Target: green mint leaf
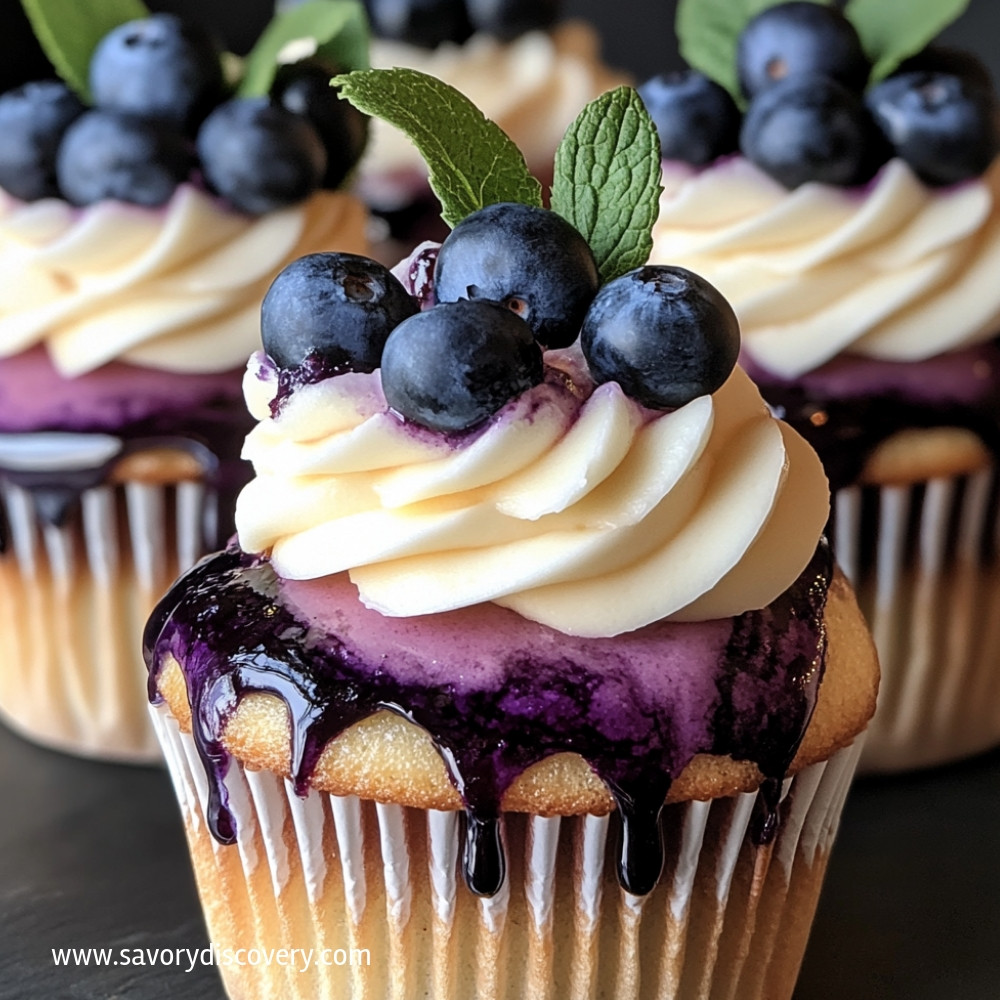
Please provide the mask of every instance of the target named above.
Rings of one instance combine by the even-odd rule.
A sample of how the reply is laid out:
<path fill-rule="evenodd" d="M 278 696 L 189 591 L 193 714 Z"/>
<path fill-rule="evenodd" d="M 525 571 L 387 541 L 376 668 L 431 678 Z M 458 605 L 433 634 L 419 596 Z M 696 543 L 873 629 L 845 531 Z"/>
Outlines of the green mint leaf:
<path fill-rule="evenodd" d="M 242 97 L 264 96 L 269 92 L 279 66 L 284 63 L 293 63 L 309 57 L 316 57 L 344 72 L 368 68 L 369 29 L 363 5 L 355 0 L 308 0 L 275 15 L 246 59 L 244 76 L 237 93 Z"/>
<path fill-rule="evenodd" d="M 848 0 L 844 13 L 857 30 L 866 53 L 873 64 L 870 80 L 875 83 L 890 75 L 904 60 L 920 51 L 946 27 L 964 13 L 970 0 L 907 0 L 903 3 L 880 0 Z"/>
<path fill-rule="evenodd" d="M 570 127 L 557 149 L 550 207 L 577 228 L 588 241 L 595 255 L 602 280 L 606 282 L 646 263 L 652 250 L 652 228 L 658 214 L 661 172 L 660 149 L 656 128 L 635 90 L 621 86 L 589 103 Z"/>
<path fill-rule="evenodd" d="M 746 104 L 737 81 L 736 54 L 738 37 L 750 19 L 760 12 L 786 0 L 680 0 L 676 11 L 675 27 L 681 54 L 688 64 L 724 87 L 742 107 Z M 833 0 L 811 0 L 829 6 Z M 886 0 L 873 0 L 877 4 Z"/>
<path fill-rule="evenodd" d="M 91 103 L 89 84 L 89 67 L 92 55 L 98 44 L 105 35 L 123 23 L 149 16 L 149 12 L 142 0 L 21 0 L 23 8 L 46 55 L 61 78 L 87 103 Z"/>
<path fill-rule="evenodd" d="M 442 205 L 442 218 L 451 227 L 473 212 L 497 202 L 517 202 L 541 207 L 541 185 L 529 172 L 521 151 L 499 127 L 483 115 L 472 102 L 453 87 L 429 75 L 409 69 L 368 70 L 335 77 L 332 84 L 340 89 L 340 94 L 362 112 L 381 118 L 404 133 L 415 145 L 429 167 L 429 184 Z"/>

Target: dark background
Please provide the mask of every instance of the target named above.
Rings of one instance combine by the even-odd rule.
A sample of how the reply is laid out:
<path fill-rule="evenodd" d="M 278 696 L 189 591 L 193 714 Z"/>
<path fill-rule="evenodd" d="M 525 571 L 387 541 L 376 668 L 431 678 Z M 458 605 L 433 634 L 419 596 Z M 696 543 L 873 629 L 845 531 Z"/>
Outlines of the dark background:
<path fill-rule="evenodd" d="M 35 748 L 0 728 L 0 1000 L 223 1000 L 215 970 L 54 968 L 49 954 L 52 947 L 203 947 L 206 942 L 174 800 L 165 772 L 90 763 Z M 1000 983 L 1000 753 L 958 765 L 902 778 L 863 780 L 852 791 L 795 1000 L 998 1000 Z M 601 29 L 607 61 L 633 72 L 640 79 L 678 64 L 672 29 L 674 4 L 668 0 L 569 0 L 567 13 L 587 18 Z M 168 9 L 213 22 L 232 50 L 245 51 L 270 14 L 265 0 L 149 0 L 153 9 Z M 15 0 L 0 0 L 0 90 L 48 73 Z M 1000 78 L 1000 2 L 973 0 L 969 12 L 946 33 L 948 42 L 974 49 Z"/>

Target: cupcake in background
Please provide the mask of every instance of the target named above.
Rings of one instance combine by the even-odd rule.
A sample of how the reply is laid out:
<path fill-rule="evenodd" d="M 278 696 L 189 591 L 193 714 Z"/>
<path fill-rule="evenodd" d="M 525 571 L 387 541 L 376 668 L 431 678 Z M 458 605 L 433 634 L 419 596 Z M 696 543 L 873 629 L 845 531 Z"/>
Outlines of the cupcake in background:
<path fill-rule="evenodd" d="M 515 146 L 448 87 L 406 71 L 371 71 L 342 78 L 348 99 L 394 120 L 415 106 L 425 127 L 460 121 L 465 142 L 430 160 L 453 230 L 441 246 L 425 245 L 391 274 L 373 261 L 330 253 L 291 263 L 268 292 L 261 315 L 264 350 L 249 362 L 244 392 L 257 424 L 245 445 L 257 473 L 237 504 L 238 538 L 176 583 L 149 620 L 145 642 L 156 724 L 180 801 L 210 936 L 221 948 L 313 948 L 330 959 L 307 970 L 221 965 L 230 996 L 454 998 L 790 998 L 863 728 L 874 707 L 878 667 L 860 612 L 821 535 L 828 512 L 828 486 L 815 453 L 772 414 L 736 362 L 740 336 L 734 312 L 711 285 L 680 267 L 643 267 L 659 192 L 656 135 L 635 93 L 622 88 L 587 106 L 559 149 L 549 211 Z M 362 306 L 343 291 L 361 281 L 374 292 Z"/>
<path fill-rule="evenodd" d="M 361 151 L 329 140 L 337 124 L 361 119 L 329 90 L 317 91 L 314 63 L 277 66 L 277 60 L 323 10 L 360 29 L 361 44 L 317 25 L 312 61 L 332 55 L 363 66 L 363 13 L 358 5 L 322 2 L 273 22 L 238 79 L 223 79 L 224 56 L 202 30 L 167 14 L 116 24 L 114 4 L 81 2 L 93 37 L 67 36 L 57 8 L 39 0 L 29 10 L 64 81 L 29 82 L 0 96 L 0 585 L 0 713 L 18 731 L 45 744 L 88 755 L 135 762 L 159 756 L 145 707 L 139 635 L 147 612 L 175 576 L 231 533 L 234 499 L 250 470 L 238 457 L 248 425 L 240 400 L 245 357 L 259 345 L 259 305 L 273 276 L 291 259 L 320 247 L 365 250 L 366 212 L 358 200 L 338 189 Z"/>
<path fill-rule="evenodd" d="M 716 79 L 696 73 L 652 81 L 642 90 L 661 130 L 664 186 L 652 260 L 691 266 L 717 285 L 734 305 L 743 331 L 742 362 L 770 404 L 818 449 L 834 490 L 831 532 L 839 561 L 852 580 L 877 642 L 884 679 L 862 766 L 874 770 L 896 770 L 940 763 L 1000 745 L 1000 631 L 993 627 L 1000 602 L 997 454 L 1000 447 L 1000 176 L 996 97 L 987 71 L 972 56 L 930 44 L 944 24 L 942 12 L 920 18 L 887 4 L 876 13 L 797 2 L 773 6 L 746 24 L 731 21 L 726 60 L 711 60 L 697 3 L 679 7 L 678 27 L 685 56 Z M 893 28 L 893 17 L 907 21 L 906 32 Z M 726 113 L 705 114 L 711 101 Z"/>
<path fill-rule="evenodd" d="M 581 21 L 560 21 L 560 0 L 365 0 L 374 36 L 371 55 L 372 66 L 410 68 L 437 77 L 470 97 L 486 116 L 496 122 L 521 148 L 533 173 L 547 183 L 556 146 L 570 123 L 589 100 L 627 81 L 627 75 L 603 65 L 599 39 L 593 29 Z M 425 163 L 405 134 L 377 118 L 372 124 L 371 142 L 362 164 L 359 189 L 367 204 L 386 219 L 393 239 L 378 251 L 388 261 L 395 261 L 423 239 L 441 239 L 448 230 L 441 224 L 438 205 L 429 188 Z"/>

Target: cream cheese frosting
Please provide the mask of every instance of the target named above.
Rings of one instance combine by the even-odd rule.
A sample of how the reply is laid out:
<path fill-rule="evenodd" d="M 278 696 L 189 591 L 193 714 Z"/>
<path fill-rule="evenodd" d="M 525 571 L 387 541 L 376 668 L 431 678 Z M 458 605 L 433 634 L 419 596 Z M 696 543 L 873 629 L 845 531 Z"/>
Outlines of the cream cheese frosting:
<path fill-rule="evenodd" d="M 992 339 L 1000 327 L 1000 160 L 984 177 L 944 189 L 926 187 L 902 160 L 891 160 L 868 186 L 856 190 L 811 183 L 790 192 L 739 156 L 700 171 L 678 164 L 664 164 L 664 189 L 654 235 L 653 262 L 679 264 L 702 274 L 728 298 L 740 319 L 744 349 L 756 364 L 783 378 L 795 378 L 816 369 L 840 353 L 892 361 L 920 361 Z"/>
<path fill-rule="evenodd" d="M 765 606 L 791 585 L 811 559 L 828 514 L 827 483 L 815 454 L 795 432 L 772 416 L 747 376 L 738 368 L 720 390 L 668 413 L 648 411 L 626 397 L 615 383 L 592 386 L 579 356 L 572 350 L 546 353 L 547 379 L 504 407 L 481 430 L 450 438 L 405 423 L 387 408 L 377 373 L 344 375 L 300 387 L 276 406 L 277 372 L 262 353 L 251 359 L 243 389 L 256 424 L 243 450 L 257 473 L 237 502 L 237 534 L 245 552 L 269 551 L 274 570 L 287 579 L 314 579 L 347 570 L 365 604 L 390 617 L 416 616 L 492 601 L 567 634 L 610 637 L 665 618 L 682 621 L 722 618 Z"/>
<path fill-rule="evenodd" d="M 340 192 L 320 192 L 299 205 L 258 217 L 241 215 L 192 185 L 183 185 L 163 209 L 148 209 L 108 200 L 80 210 L 56 198 L 25 204 L 0 191 L 0 360 L 44 343 L 56 369 L 67 378 L 82 375 L 114 360 L 175 372 L 220 372 L 241 367 L 259 344 L 259 306 L 270 281 L 287 261 L 310 252 L 334 249 L 365 253 L 365 209 L 355 198 Z"/>
<path fill-rule="evenodd" d="M 379 68 L 402 67 L 429 73 L 458 89 L 511 137 L 524 154 L 529 166 L 550 173 L 554 152 L 565 131 L 586 103 L 613 87 L 629 82 L 625 75 L 606 68 L 600 58 L 597 33 L 581 22 L 567 21 L 548 32 L 532 31 L 509 43 L 479 34 L 461 46 L 446 42 L 431 52 L 398 42 L 376 41 L 372 48 L 372 65 Z M 362 176 L 368 180 L 372 175 L 415 172 L 425 176 L 427 168 L 416 149 L 402 133 L 378 119 L 372 121 L 369 148 L 362 162 Z"/>

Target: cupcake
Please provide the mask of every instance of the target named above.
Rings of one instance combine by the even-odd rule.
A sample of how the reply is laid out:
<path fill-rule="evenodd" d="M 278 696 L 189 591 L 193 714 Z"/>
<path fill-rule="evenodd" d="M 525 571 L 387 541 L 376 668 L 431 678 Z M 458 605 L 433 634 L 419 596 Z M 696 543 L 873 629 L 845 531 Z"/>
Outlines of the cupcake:
<path fill-rule="evenodd" d="M 565 130 L 588 100 L 626 81 L 626 75 L 602 64 L 598 37 L 590 26 L 579 20 L 559 21 L 560 2 L 553 0 L 532 4 L 471 0 L 402 0 L 365 0 L 374 35 L 371 57 L 373 66 L 410 68 L 439 78 L 465 94 L 518 144 L 534 173 L 544 179 L 551 170 L 554 151 Z M 440 222 L 437 204 L 428 185 L 425 163 L 404 133 L 378 118 L 372 124 L 371 142 L 362 164 L 359 190 L 369 206 L 385 218 L 394 238 L 379 253 L 393 262 L 423 239 L 442 239 L 447 232 Z"/>
<path fill-rule="evenodd" d="M 270 289 L 261 314 L 264 348 L 248 365 L 244 393 L 257 423 L 244 448 L 257 474 L 238 499 L 236 539 L 178 581 L 148 621 L 145 642 L 154 717 L 179 797 L 209 930 L 230 996 L 645 997 L 722 995 L 789 1000 L 864 723 L 873 711 L 878 668 L 862 618 L 821 534 L 829 509 L 820 461 L 797 434 L 774 417 L 735 360 L 740 340 L 734 313 L 713 287 L 683 268 L 628 266 L 647 241 L 616 218 L 587 239 L 570 220 L 526 199 L 485 204 L 460 221 L 441 247 L 425 246 L 390 275 L 373 262 L 336 253 L 291 264 Z M 624 137 L 587 152 L 631 156 L 632 195 L 655 208 L 659 155 L 636 94 L 622 90 L 586 111 L 569 146 L 587 146 L 587 120 Z M 487 122 L 492 154 L 460 187 L 482 192 L 500 162 L 500 195 L 526 190 L 524 163 Z M 376 72 L 348 77 L 344 93 L 370 107 L 406 79 Z M 291 968 L 240 965 L 237 949 L 292 949 L 317 959 Z M 594 196 L 621 205 L 620 174 L 609 169 Z M 564 205 L 578 181 L 563 179 L 552 200 Z"/>
<path fill-rule="evenodd" d="M 222 74 L 221 54 L 200 30 L 165 14 L 111 28 L 93 53 L 82 53 L 47 4 L 36 4 L 36 28 L 68 83 L 32 82 L 0 96 L 0 411 L 0 712 L 17 730 L 43 743 L 78 753 L 128 761 L 154 760 L 160 753 L 146 713 L 139 636 L 149 611 L 177 573 L 229 537 L 236 494 L 250 473 L 238 454 L 249 425 L 241 400 L 242 370 L 259 341 L 259 305 L 272 278 L 289 260 L 322 246 L 364 250 L 365 210 L 351 195 L 321 187 L 331 168 L 344 176 L 305 113 L 295 114 L 265 96 L 233 95 Z M 288 66 L 278 75 L 283 100 L 313 74 L 313 68 Z M 258 86 L 271 87 L 263 52 L 247 59 Z"/>
<path fill-rule="evenodd" d="M 884 675 L 879 709 L 868 736 L 862 766 L 870 770 L 896 770 L 944 763 L 1000 744 L 1000 638 L 989 625 L 1000 594 L 995 538 L 998 523 L 996 457 L 1000 439 L 1000 289 L 993 278 L 1000 255 L 1000 188 L 996 100 L 987 72 L 970 56 L 929 45 L 920 50 L 885 51 L 902 33 L 885 33 L 881 52 L 866 21 L 851 22 L 832 8 L 793 3 L 770 8 L 732 39 L 733 63 L 713 81 L 689 73 L 685 86 L 732 108 L 725 134 L 705 135 L 709 154 L 699 163 L 672 138 L 697 104 L 667 79 L 652 84 L 650 100 L 664 136 L 664 189 L 651 259 L 681 264 L 701 272 L 729 298 L 740 318 L 743 335 L 742 363 L 771 405 L 818 449 L 835 493 L 830 529 L 838 560 L 854 584 L 875 638 Z M 943 25 L 915 24 L 916 49 Z M 793 119 L 798 144 L 778 139 Z M 769 64 L 783 68 L 775 82 L 761 69 Z M 698 42 L 688 35 L 687 54 L 698 58 Z M 734 100 L 748 101 L 742 122 Z"/>

